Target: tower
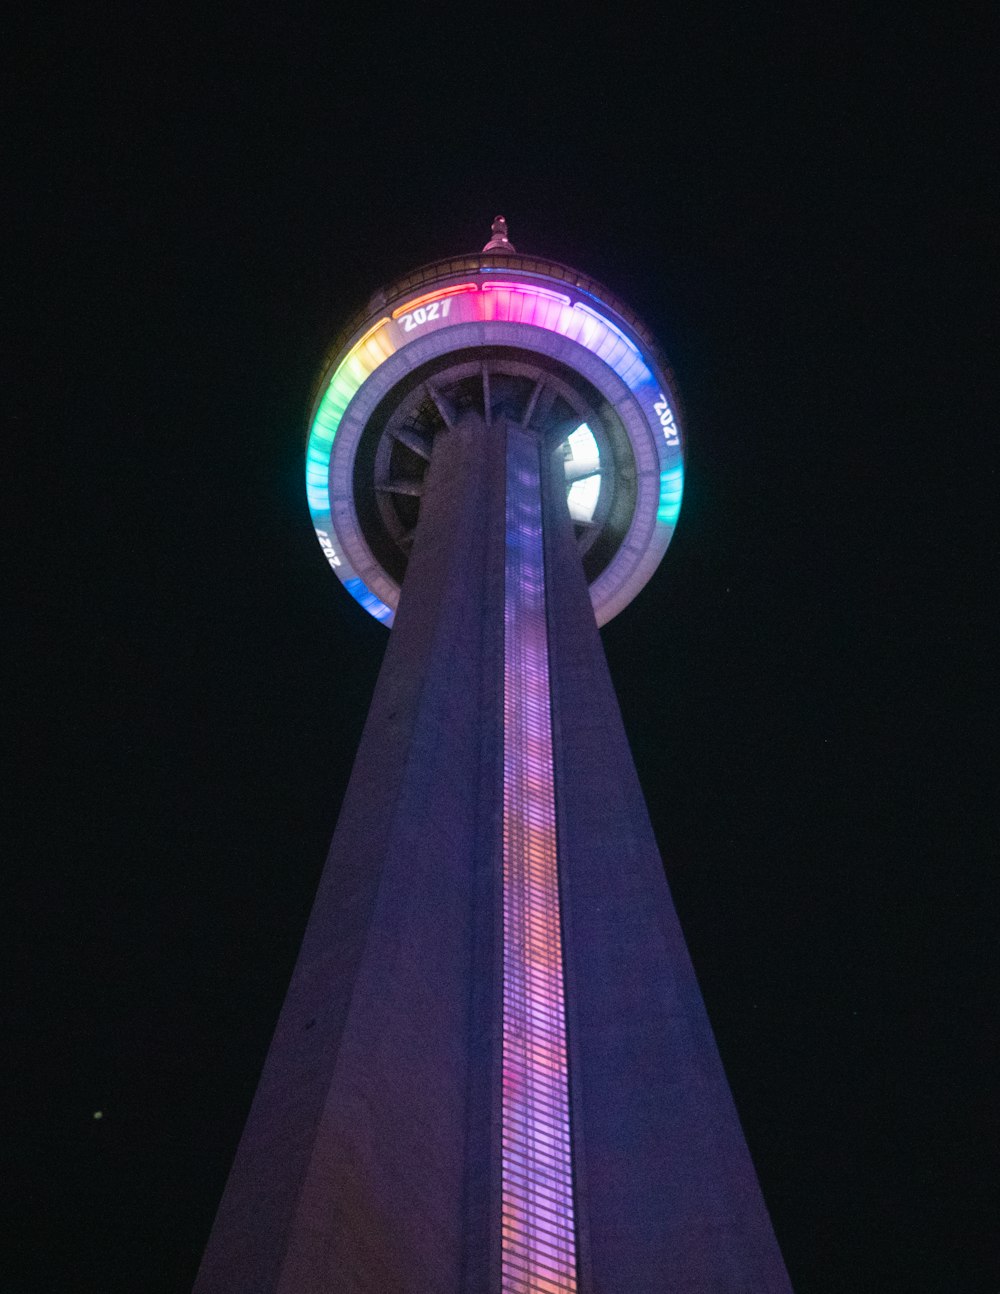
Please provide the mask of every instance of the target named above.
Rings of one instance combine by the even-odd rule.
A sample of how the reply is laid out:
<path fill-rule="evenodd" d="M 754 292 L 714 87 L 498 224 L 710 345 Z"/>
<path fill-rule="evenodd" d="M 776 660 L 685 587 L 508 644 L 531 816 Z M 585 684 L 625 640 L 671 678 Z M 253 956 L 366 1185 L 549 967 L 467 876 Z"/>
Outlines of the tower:
<path fill-rule="evenodd" d="M 308 433 L 307 492 L 318 540 L 346 589 L 375 618 L 394 627 L 303 945 L 195 1288 L 196 1294 L 530 1294 L 654 1294 L 786 1294 L 790 1290 L 680 931 L 621 722 L 597 630 L 636 596 L 663 557 L 678 516 L 682 484 L 682 440 L 669 373 L 650 334 L 626 306 L 584 275 L 551 261 L 517 254 L 499 217 L 484 252 L 430 264 L 381 291 L 349 327 L 324 370 Z"/>

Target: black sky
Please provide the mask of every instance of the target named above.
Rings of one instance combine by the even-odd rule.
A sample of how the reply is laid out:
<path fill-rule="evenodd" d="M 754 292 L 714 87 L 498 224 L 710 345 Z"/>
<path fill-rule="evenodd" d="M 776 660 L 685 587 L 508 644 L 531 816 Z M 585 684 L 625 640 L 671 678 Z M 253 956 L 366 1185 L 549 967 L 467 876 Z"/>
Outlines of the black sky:
<path fill-rule="evenodd" d="M 8 553 L 20 555 L 10 627 L 23 662 L 13 693 L 10 998 L 11 1231 L 0 1278 L 4 1294 L 174 1294 L 192 1281 L 292 967 L 380 662 L 386 634 L 341 591 L 313 537 L 302 486 L 305 421 L 315 373 L 341 324 L 379 285 L 421 262 L 480 247 L 500 210 L 518 247 L 579 266 L 630 301 L 663 342 L 685 398 L 689 477 L 678 533 L 656 578 L 603 636 L 667 871 L 780 1242 L 798 1294 L 996 1294 L 997 973 L 991 626 L 995 329 L 984 290 L 998 134 L 989 113 L 997 34 L 980 7 L 685 6 L 583 17 L 579 8 L 364 9 L 293 4 L 214 17 L 194 8 L 87 4 L 41 16 L 20 37 L 7 124 L 14 124 L 7 443 L 23 489 L 5 513 Z"/>

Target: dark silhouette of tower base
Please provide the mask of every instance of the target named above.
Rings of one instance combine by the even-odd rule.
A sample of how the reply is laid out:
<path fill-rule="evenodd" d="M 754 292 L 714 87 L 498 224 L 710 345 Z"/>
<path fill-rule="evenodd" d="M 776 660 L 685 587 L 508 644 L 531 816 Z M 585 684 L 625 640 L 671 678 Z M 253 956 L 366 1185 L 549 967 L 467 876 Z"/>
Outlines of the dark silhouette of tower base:
<path fill-rule="evenodd" d="M 603 390 L 559 355 L 541 353 L 528 332 L 463 334 L 468 318 L 440 330 L 448 350 L 423 347 L 367 397 L 364 382 L 344 406 L 335 436 L 358 434 L 342 476 L 331 453 L 329 554 L 349 588 L 364 558 L 401 583 L 392 634 L 306 936 L 195 1288 L 197 1294 L 480 1294 L 516 1290 L 603 1294 L 786 1294 L 790 1289 L 672 905 L 600 643 L 593 590 L 631 541 L 633 570 L 646 550 L 632 532 L 643 503 L 643 453 L 616 385 Z M 579 400 L 604 461 L 594 521 L 582 522 L 565 441 L 580 415 Z M 504 249 L 467 260 L 528 289 L 539 281 L 538 261 L 518 279 L 519 257 Z M 426 296 L 427 281 L 389 292 L 373 313 L 404 319 L 418 308 L 389 309 Z M 364 492 L 368 477 L 399 485 L 400 445 L 411 455 L 410 492 Z M 463 266 L 427 275 L 433 288 L 471 278 Z M 337 489 L 353 490 L 354 510 L 338 529 Z M 406 573 L 386 540 L 397 520 Z M 657 508 L 670 463 L 654 462 Z M 539 333 L 543 326 L 509 318 L 489 321 Z M 597 538 L 618 527 L 618 548 Z"/>

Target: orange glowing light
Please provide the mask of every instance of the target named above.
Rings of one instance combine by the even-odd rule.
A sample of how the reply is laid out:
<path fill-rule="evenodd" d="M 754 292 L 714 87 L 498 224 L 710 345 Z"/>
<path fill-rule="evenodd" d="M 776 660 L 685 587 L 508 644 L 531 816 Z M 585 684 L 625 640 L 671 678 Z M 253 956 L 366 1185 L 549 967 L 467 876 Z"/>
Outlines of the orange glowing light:
<path fill-rule="evenodd" d="M 431 302 L 452 296 L 478 291 L 478 285 L 473 283 L 467 283 L 434 291 L 410 300 L 393 311 L 392 318 L 396 319 L 405 314 L 410 313 L 417 308 Z"/>

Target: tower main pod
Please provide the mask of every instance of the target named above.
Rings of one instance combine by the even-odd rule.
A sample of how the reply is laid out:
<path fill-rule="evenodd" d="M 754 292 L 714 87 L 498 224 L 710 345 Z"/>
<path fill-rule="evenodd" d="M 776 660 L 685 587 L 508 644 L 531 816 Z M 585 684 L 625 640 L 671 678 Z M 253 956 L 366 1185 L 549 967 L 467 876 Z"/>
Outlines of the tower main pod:
<path fill-rule="evenodd" d="M 378 294 L 326 367 L 310 428 L 306 485 L 318 539 L 354 599 L 393 630 L 307 933 L 195 1287 L 196 1294 L 654 1294 L 788 1294 L 789 1287 L 664 878 L 597 631 L 643 587 L 667 547 L 680 508 L 683 452 L 670 379 L 651 337 L 624 305 L 576 270 L 514 252 L 499 218 L 484 253 L 432 264 Z"/>

